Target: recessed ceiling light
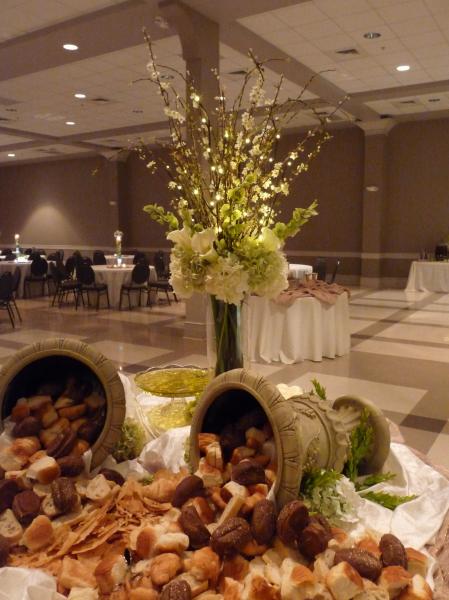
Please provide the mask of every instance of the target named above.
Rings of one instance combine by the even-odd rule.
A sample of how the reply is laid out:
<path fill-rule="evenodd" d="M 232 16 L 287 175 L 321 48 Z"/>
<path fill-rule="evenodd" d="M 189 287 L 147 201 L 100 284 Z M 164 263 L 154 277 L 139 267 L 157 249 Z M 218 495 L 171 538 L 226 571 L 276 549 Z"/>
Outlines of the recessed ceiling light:
<path fill-rule="evenodd" d="M 12 158 L 16 156 L 15 153 L 8 153 L 7 156 Z"/>
<path fill-rule="evenodd" d="M 67 44 L 63 44 L 63 48 L 68 51 L 76 51 L 80 48 L 75 44 L 71 43 L 65 43 Z"/>
<path fill-rule="evenodd" d="M 367 39 L 376 39 L 382 36 L 381 35 L 381 34 L 377 32 L 368 32 L 364 34 L 363 37 Z"/>
<path fill-rule="evenodd" d="M 396 67 L 396 70 L 400 72 L 404 72 L 410 70 L 410 66 L 408 65 L 400 65 Z"/>
<path fill-rule="evenodd" d="M 68 125 L 72 126 L 76 124 L 75 123 L 74 121 L 66 121 L 65 124 Z"/>
<path fill-rule="evenodd" d="M 75 92 L 74 97 L 80 99 L 84 99 L 86 98 L 86 94 L 82 93 L 76 93 Z"/>

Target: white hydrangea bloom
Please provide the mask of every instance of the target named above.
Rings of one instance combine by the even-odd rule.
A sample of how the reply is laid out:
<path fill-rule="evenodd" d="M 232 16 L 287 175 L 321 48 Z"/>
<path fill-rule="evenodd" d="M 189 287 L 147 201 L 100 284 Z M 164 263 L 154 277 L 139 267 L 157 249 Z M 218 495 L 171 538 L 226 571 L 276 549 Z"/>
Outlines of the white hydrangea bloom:
<path fill-rule="evenodd" d="M 234 256 L 230 255 L 226 257 L 219 257 L 217 261 L 209 267 L 206 277 L 205 291 L 210 294 L 214 295 L 218 299 L 231 304 L 240 304 L 248 290 L 248 275 L 243 266 Z"/>

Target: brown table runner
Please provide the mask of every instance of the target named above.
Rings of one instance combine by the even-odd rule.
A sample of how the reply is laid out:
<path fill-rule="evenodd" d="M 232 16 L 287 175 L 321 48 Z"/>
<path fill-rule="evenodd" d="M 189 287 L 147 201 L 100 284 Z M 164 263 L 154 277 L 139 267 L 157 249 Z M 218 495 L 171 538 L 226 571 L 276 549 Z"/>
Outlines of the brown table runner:
<path fill-rule="evenodd" d="M 303 282 L 292 280 L 288 290 L 280 294 L 275 300 L 277 304 L 289 306 L 294 303 L 296 299 L 304 297 L 313 297 L 322 302 L 332 305 L 336 303 L 338 296 L 346 292 L 349 297 L 350 293 L 348 289 L 335 283 L 331 284 L 318 280 L 314 280 Z"/>

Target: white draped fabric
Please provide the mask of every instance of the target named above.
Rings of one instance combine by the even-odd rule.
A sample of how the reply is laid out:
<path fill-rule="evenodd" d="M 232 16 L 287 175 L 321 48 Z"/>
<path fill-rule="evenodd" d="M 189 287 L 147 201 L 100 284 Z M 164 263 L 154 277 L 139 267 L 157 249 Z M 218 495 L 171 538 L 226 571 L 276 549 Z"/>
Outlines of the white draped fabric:
<path fill-rule="evenodd" d="M 127 284 L 131 282 L 131 274 L 134 266 L 115 267 L 102 265 L 93 265 L 93 269 L 95 273 L 95 279 L 97 283 L 106 283 L 108 287 L 109 298 L 111 307 L 118 308 L 120 299 L 120 292 L 122 284 Z M 150 272 L 149 279 L 155 281 L 157 278 L 155 267 L 150 265 Z"/>
<path fill-rule="evenodd" d="M 122 255 L 122 264 L 129 265 L 133 265 L 134 255 Z M 111 265 L 116 264 L 117 259 L 116 255 L 105 255 L 107 265 Z"/>
<path fill-rule="evenodd" d="M 311 274 L 313 270 L 312 265 L 298 264 L 294 264 L 290 263 L 289 265 L 288 274 L 289 278 L 298 280 L 302 280 L 307 273 Z"/>
<path fill-rule="evenodd" d="M 263 297 L 251 296 L 248 303 L 249 341 L 249 356 L 251 361 L 278 362 L 290 364 L 306 360 L 321 361 L 323 357 L 334 358 L 348 353 L 350 349 L 349 306 L 347 293 L 342 293 L 334 305 L 324 303 L 312 297 L 297 298 L 290 306 L 280 305 Z"/>
<path fill-rule="evenodd" d="M 449 292 L 449 262 L 445 262 L 413 261 L 410 268 L 406 291 Z"/>

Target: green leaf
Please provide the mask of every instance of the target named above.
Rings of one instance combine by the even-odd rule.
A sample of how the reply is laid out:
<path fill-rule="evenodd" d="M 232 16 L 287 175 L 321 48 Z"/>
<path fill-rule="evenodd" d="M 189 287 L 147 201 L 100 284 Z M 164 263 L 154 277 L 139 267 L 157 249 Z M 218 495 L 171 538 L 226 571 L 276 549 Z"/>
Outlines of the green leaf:
<path fill-rule="evenodd" d="M 379 483 L 390 481 L 396 477 L 395 473 L 388 472 L 386 473 L 381 473 L 368 475 L 368 476 L 356 482 L 355 485 L 357 491 L 362 491 Z"/>
<path fill-rule="evenodd" d="M 369 454 L 372 448 L 374 440 L 374 430 L 369 421 L 370 415 L 369 411 L 366 408 L 362 410 L 359 423 L 351 432 L 350 437 L 349 457 L 347 462 L 345 465 L 343 472 L 352 482 L 356 482 L 360 465 Z"/>
<path fill-rule="evenodd" d="M 301 481 L 300 492 L 303 496 L 310 496 L 314 488 L 319 488 L 332 487 L 342 478 L 342 474 L 334 470 L 327 470 L 318 468 L 314 468 L 304 474 Z"/>
<path fill-rule="evenodd" d="M 135 420 L 131 418 L 126 418 L 122 425 L 121 436 L 112 452 L 113 457 L 119 462 L 136 458 L 141 452 L 145 443 L 145 432 L 142 426 Z"/>
<path fill-rule="evenodd" d="M 326 400 L 326 388 L 320 384 L 318 380 L 314 378 L 311 382 L 314 388 L 315 394 L 321 398 L 321 399 Z"/>
<path fill-rule="evenodd" d="M 404 503 L 408 502 L 416 498 L 418 496 L 414 495 L 404 496 L 396 495 L 384 492 L 376 492 L 369 491 L 361 493 L 361 496 L 366 499 L 381 505 L 390 510 L 395 510 L 399 506 Z"/>
<path fill-rule="evenodd" d="M 159 224 L 168 226 L 169 230 L 174 230 L 179 228 L 179 222 L 176 216 L 172 212 L 164 210 L 165 208 L 157 204 L 149 204 L 143 207 L 144 212 L 148 213 L 151 218 Z"/>

